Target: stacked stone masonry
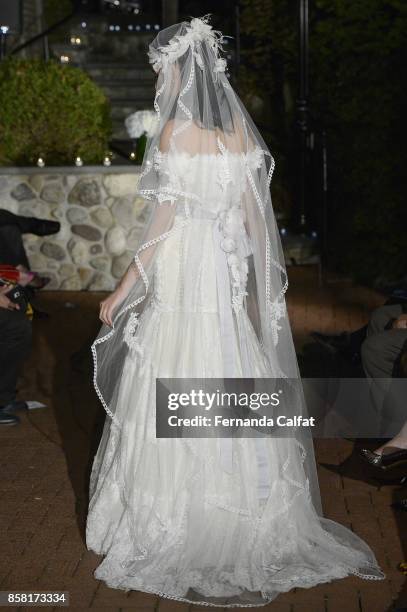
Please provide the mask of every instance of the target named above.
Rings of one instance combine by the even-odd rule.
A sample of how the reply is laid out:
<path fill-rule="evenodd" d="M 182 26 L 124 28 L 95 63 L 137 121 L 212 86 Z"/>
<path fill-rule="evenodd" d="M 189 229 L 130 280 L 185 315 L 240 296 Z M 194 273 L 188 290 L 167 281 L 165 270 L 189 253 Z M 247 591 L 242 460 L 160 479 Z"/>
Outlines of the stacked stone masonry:
<path fill-rule="evenodd" d="M 104 291 L 112 290 L 132 259 L 144 225 L 148 205 L 136 192 L 139 176 L 139 168 L 133 168 L 120 173 L 116 169 L 112 172 L 101 172 L 77 173 L 73 170 L 49 173 L 34 171 L 8 174 L 3 171 L 0 176 L 0 207 L 20 215 L 55 220 L 61 222 L 61 232 L 44 238 L 26 233 L 23 238 L 31 269 L 52 279 L 46 289 Z"/>

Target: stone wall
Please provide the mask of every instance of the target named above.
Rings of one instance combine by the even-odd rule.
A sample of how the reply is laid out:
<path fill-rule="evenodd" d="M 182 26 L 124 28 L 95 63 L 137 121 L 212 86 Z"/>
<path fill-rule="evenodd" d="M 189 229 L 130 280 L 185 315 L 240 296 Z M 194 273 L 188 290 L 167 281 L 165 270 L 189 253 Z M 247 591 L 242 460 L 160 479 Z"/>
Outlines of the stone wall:
<path fill-rule="evenodd" d="M 133 255 L 143 228 L 146 209 L 144 200 L 135 195 L 139 176 L 139 167 L 125 166 L 106 168 L 26 168 L 0 169 L 0 207 L 21 215 L 57 220 L 61 223 L 61 231 L 57 234 L 43 238 L 28 234 L 24 235 L 24 242 L 32 269 L 52 279 L 46 289 L 105 291 L 111 291 L 127 267 Z"/>

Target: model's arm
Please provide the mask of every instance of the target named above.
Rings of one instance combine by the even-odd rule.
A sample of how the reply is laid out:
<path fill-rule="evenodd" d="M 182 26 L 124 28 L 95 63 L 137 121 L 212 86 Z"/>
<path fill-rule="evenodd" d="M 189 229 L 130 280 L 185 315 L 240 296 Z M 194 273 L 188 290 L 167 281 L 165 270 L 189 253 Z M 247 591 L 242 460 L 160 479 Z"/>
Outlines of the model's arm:
<path fill-rule="evenodd" d="M 176 205 L 168 201 L 164 201 L 157 206 L 145 235 L 143 237 L 143 242 L 137 253 L 141 264 L 144 270 L 148 270 L 154 254 L 160 242 L 159 241 L 145 248 L 141 248 L 150 241 L 155 239 L 169 231 L 171 228 L 175 214 Z M 118 307 L 128 295 L 134 285 L 140 277 L 140 273 L 135 261 L 133 260 L 114 291 L 104 300 L 100 303 L 100 320 L 107 325 L 112 326 L 113 314 Z M 160 150 L 164 152 L 168 150 L 170 133 L 172 133 L 172 126 L 167 124 L 162 133 L 160 140 Z"/>
<path fill-rule="evenodd" d="M 170 230 L 172 225 L 176 209 L 176 205 L 169 202 L 165 202 L 157 206 L 148 230 L 143 238 L 143 242 L 138 252 L 138 257 L 143 269 L 147 272 L 155 252 L 160 242 L 160 240 L 143 249 L 143 245 L 161 236 Z M 133 260 L 112 294 L 101 303 L 100 318 L 106 325 L 112 326 L 113 313 L 128 295 L 134 285 L 140 279 L 140 272 L 134 260 Z"/>

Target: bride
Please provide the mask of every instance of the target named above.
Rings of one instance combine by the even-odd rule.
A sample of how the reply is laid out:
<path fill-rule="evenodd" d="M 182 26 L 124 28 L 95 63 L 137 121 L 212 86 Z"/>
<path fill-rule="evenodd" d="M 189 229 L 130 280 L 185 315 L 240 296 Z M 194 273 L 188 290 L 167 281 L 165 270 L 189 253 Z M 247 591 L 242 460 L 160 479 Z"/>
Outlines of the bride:
<path fill-rule="evenodd" d="M 299 378 L 284 296 L 288 283 L 269 191 L 275 161 L 225 75 L 221 33 L 213 30 L 205 17 L 163 29 L 150 46 L 149 59 L 158 76 L 154 103 L 158 129 L 147 145 L 138 191 L 146 200 L 145 230 L 133 261 L 114 293 L 101 303 L 100 317 L 104 324 L 93 346 L 95 389 L 108 415 L 92 471 L 86 545 L 104 558 L 94 575 L 114 588 L 139 590 L 186 602 L 223 606 L 258 606 L 295 587 L 308 587 L 352 574 L 367 579 L 383 578 L 371 549 L 351 531 L 322 517 L 312 444 L 312 440 L 297 427 L 290 437 L 156 438 L 156 378 L 237 379 Z M 297 408 L 304 413 L 303 399 Z"/>

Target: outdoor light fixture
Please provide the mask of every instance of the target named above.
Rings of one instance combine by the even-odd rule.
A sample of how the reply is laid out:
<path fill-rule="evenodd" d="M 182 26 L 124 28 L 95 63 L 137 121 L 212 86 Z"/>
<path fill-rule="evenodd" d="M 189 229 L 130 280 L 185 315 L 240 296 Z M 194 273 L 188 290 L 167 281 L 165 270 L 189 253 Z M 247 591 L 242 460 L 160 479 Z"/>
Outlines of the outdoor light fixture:
<path fill-rule="evenodd" d="M 154 27 L 155 30 L 159 30 L 160 29 L 160 25 L 159 24 L 155 24 Z"/>
<path fill-rule="evenodd" d="M 87 23 L 86 22 L 82 22 L 81 24 L 82 28 L 86 28 L 87 27 Z"/>
<path fill-rule="evenodd" d="M 75 164 L 78 168 L 79 167 L 83 166 L 83 161 L 80 156 L 77 156 L 75 159 Z"/>
<path fill-rule="evenodd" d="M 43 167 L 45 166 L 45 162 L 43 158 L 41 157 L 39 157 L 37 161 L 37 166 L 42 168 Z"/>
<path fill-rule="evenodd" d="M 65 55 L 61 55 L 60 58 L 61 63 L 69 63 L 70 59 L 69 56 Z"/>
<path fill-rule="evenodd" d="M 136 159 L 136 153 L 133 151 L 132 151 L 129 156 L 131 160 L 135 161 L 134 160 Z"/>
<path fill-rule="evenodd" d="M 9 31 L 9 26 L 5 25 L 1 25 L 0 28 L 1 35 L 2 34 L 7 34 Z"/>
<path fill-rule="evenodd" d="M 111 164 L 111 160 L 109 156 L 107 154 L 104 158 L 103 163 L 104 166 L 110 166 Z"/>

